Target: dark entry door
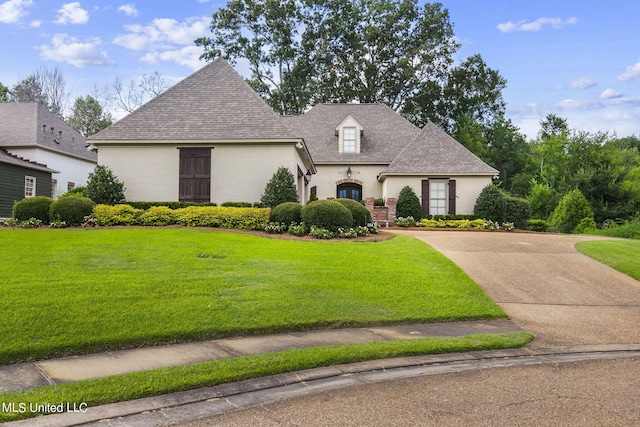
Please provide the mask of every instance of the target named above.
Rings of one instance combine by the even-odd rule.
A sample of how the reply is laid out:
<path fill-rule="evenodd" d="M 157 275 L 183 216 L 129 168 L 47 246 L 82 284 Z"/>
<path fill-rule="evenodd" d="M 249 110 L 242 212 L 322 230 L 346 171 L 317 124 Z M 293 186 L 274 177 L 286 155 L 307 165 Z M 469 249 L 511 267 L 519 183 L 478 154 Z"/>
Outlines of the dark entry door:
<path fill-rule="evenodd" d="M 211 162 L 211 148 L 180 148 L 179 187 L 179 202 L 193 202 L 197 203 L 210 202 Z"/>

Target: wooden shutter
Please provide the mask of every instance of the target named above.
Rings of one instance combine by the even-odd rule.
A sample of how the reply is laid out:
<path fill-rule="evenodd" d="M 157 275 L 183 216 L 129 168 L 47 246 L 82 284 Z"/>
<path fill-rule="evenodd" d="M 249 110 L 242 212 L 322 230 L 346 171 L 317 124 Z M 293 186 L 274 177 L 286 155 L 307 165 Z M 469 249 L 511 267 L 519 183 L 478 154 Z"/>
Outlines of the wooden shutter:
<path fill-rule="evenodd" d="M 421 197 L 422 195 L 422 211 L 425 215 L 429 213 L 429 203 L 430 199 L 429 188 L 429 180 L 422 180 Z"/>
<path fill-rule="evenodd" d="M 448 204 L 448 213 L 454 215 L 456 214 L 456 180 L 450 179 L 448 183 L 449 191 L 448 199 L 449 203 Z"/>
<path fill-rule="evenodd" d="M 210 202 L 211 162 L 211 148 L 180 148 L 179 185 L 179 202 L 193 202 L 197 203 Z"/>

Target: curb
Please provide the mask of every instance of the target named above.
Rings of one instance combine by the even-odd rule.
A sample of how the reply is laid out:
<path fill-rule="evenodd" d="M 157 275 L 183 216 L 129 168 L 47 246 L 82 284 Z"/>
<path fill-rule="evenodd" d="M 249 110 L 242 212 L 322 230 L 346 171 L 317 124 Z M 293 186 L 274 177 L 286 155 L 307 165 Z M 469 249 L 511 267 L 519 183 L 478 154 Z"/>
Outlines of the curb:
<path fill-rule="evenodd" d="M 541 349 L 494 350 L 477 352 L 419 356 L 379 360 L 327 367 L 282 374 L 205 388 L 89 408 L 84 412 L 68 412 L 6 423 L 7 426 L 63 427 L 81 425 L 130 425 L 143 426 L 182 422 L 200 417 L 209 416 L 288 397 L 302 396 L 316 392 L 387 380 L 491 368 L 585 361 L 640 357 L 640 344 L 615 344 L 611 345 L 576 346 Z"/>

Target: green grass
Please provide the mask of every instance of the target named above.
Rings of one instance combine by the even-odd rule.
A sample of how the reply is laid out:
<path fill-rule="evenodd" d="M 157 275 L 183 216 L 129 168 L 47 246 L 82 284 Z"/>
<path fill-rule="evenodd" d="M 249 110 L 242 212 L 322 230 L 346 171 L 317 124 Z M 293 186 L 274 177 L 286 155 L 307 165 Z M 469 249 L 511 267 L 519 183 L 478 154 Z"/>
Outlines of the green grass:
<path fill-rule="evenodd" d="M 577 243 L 575 246 L 579 252 L 592 258 L 640 281 L 640 263 L 637 261 L 640 260 L 640 241 L 636 240 L 600 240 L 598 241 L 586 241 Z"/>
<path fill-rule="evenodd" d="M 119 229 L 0 230 L 0 360 L 0 364 L 154 344 L 211 339 L 242 335 L 366 325 L 501 318 L 506 316 L 465 273 L 442 255 L 424 243 L 404 236 L 381 242 L 307 242 L 273 239 L 207 229 L 169 228 L 123 228 Z"/>
<path fill-rule="evenodd" d="M 2 394 L 0 400 L 6 404 L 13 403 L 17 409 L 21 403 L 28 409 L 31 403 L 68 404 L 85 404 L 89 407 L 110 403 L 135 399 L 283 373 L 334 365 L 386 358 L 445 353 L 521 347 L 531 341 L 533 335 L 526 333 L 479 335 L 450 338 L 433 338 L 309 348 L 290 350 L 282 352 L 236 358 L 115 376 L 101 379 L 44 387 L 22 392 Z M 39 415 L 28 411 L 23 413 L 0 412 L 0 423 Z"/>

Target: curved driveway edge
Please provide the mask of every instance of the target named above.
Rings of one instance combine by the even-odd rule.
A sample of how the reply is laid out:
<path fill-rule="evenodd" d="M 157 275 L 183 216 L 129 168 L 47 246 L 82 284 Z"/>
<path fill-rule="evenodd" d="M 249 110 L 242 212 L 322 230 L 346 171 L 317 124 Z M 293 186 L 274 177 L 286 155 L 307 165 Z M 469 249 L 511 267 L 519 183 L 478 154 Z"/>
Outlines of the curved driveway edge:
<path fill-rule="evenodd" d="M 399 234 L 409 235 L 424 241 L 452 260 L 476 282 L 511 318 L 515 323 L 537 336 L 529 346 L 540 347 L 593 344 L 640 343 L 640 282 L 577 252 L 574 248 L 576 242 L 588 240 L 603 240 L 599 237 L 530 233 L 393 230 Z"/>

